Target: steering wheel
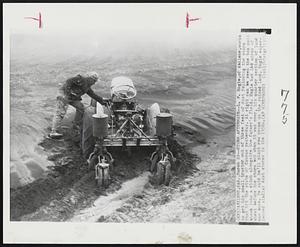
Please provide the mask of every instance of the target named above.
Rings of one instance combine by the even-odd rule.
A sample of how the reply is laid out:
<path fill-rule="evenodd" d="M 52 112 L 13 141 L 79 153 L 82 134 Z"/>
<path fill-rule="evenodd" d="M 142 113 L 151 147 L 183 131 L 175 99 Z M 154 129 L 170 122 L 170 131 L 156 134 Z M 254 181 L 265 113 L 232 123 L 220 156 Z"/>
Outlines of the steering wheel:
<path fill-rule="evenodd" d="M 133 98 L 135 97 L 137 93 L 135 88 L 134 87 L 130 85 L 125 85 L 129 88 L 126 90 L 122 90 L 119 92 L 114 92 L 115 95 L 119 98 L 124 100 L 128 100 Z M 115 90 L 120 87 L 124 87 L 124 85 L 120 85 L 115 87 Z M 134 91 L 129 91 L 131 89 Z"/>

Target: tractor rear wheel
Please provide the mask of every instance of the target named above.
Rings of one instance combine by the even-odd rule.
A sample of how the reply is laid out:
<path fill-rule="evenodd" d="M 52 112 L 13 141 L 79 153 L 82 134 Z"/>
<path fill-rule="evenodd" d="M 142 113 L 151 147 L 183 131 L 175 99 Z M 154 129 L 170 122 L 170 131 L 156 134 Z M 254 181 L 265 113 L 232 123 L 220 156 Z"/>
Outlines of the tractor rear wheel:
<path fill-rule="evenodd" d="M 147 110 L 146 127 L 147 131 L 145 132 L 149 133 L 150 136 L 152 136 L 156 135 L 156 116 L 161 113 L 170 113 L 170 110 L 166 108 L 161 108 L 158 103 L 155 103 L 151 105 Z"/>
<path fill-rule="evenodd" d="M 158 103 L 153 103 L 147 110 L 147 122 L 148 132 L 150 136 L 154 136 L 156 133 L 156 117 L 160 112 L 160 108 Z"/>
<path fill-rule="evenodd" d="M 84 111 L 83 120 L 82 132 L 81 141 L 81 146 L 83 154 L 85 158 L 88 158 L 89 154 L 93 151 L 93 148 L 95 144 L 95 139 L 93 136 L 93 127 L 92 116 L 95 112 L 95 108 L 91 106 L 90 106 Z"/>

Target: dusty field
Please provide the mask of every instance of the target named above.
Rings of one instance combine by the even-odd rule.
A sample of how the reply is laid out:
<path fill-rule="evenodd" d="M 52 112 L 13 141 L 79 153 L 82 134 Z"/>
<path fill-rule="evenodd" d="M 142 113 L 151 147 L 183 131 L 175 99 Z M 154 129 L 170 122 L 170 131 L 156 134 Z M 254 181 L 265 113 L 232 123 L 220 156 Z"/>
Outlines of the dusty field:
<path fill-rule="evenodd" d="M 234 223 L 235 206 L 234 175 L 234 119 L 235 89 L 234 50 L 217 50 L 213 52 L 168 53 L 143 56 L 136 54 L 126 57 L 103 57 L 99 56 L 83 57 L 72 57 L 60 60 L 31 60 L 27 57 L 13 55 L 11 65 L 11 130 L 10 215 L 11 221 L 84 221 L 117 222 L 161 222 Z M 78 134 L 70 128 L 74 112 L 71 107 L 63 124 L 64 139 L 57 140 L 46 139 L 54 109 L 57 85 L 68 77 L 80 72 L 94 70 L 101 72 L 101 80 L 94 89 L 104 96 L 108 95 L 109 83 L 114 76 L 125 75 L 133 79 L 138 92 L 137 98 L 144 107 L 156 102 L 162 106 L 170 109 L 174 117 L 177 136 L 171 147 L 178 161 L 172 170 L 173 178 L 169 186 L 156 186 L 152 181 L 152 177 L 148 170 L 147 159 L 153 150 L 149 148 L 135 151 L 133 157 L 129 158 L 118 150 L 112 151 L 117 161 L 113 171 L 112 182 L 108 189 L 104 190 L 96 188 L 93 177 L 93 171 L 89 171 L 80 151 Z M 84 96 L 83 103 L 88 106 L 90 99 Z"/>
<path fill-rule="evenodd" d="M 84 159 L 82 159 L 78 145 L 78 135 L 69 129 L 65 134 L 66 138 L 58 143 L 54 140 L 46 139 L 40 144 L 49 154 L 48 159 L 55 162 L 46 176 L 27 185 L 12 191 L 11 202 L 11 220 L 32 221 L 70 221 L 99 222 L 172 222 L 177 223 L 181 222 L 192 223 L 234 223 L 235 204 L 234 177 L 235 179 L 234 160 L 233 131 L 229 130 L 226 134 L 216 136 L 210 140 L 205 140 L 205 144 L 197 145 L 189 149 L 193 152 L 204 154 L 202 161 L 198 155 L 193 155 L 176 143 L 171 146 L 173 152 L 177 154 L 178 159 L 176 167 L 173 167 L 173 177 L 169 186 L 158 186 L 153 183 L 151 173 L 147 171 L 148 165 L 146 159 L 152 150 L 146 149 L 129 159 L 125 153 L 118 156 L 112 175 L 112 183 L 108 189 L 100 189 L 96 188 L 93 177 L 94 173 L 88 170 Z"/>
<path fill-rule="evenodd" d="M 133 150 L 134 155 L 128 158 L 127 153 L 120 153 L 120 150 L 113 150 L 112 153 L 117 160 L 112 172 L 112 182 L 108 189 L 101 189 L 96 187 L 94 179 L 94 171 L 89 171 L 86 162 L 82 157 L 79 145 L 79 134 L 69 129 L 64 132 L 65 138 L 61 141 L 46 139 L 39 144 L 49 153 L 48 159 L 55 164 L 49 167 L 49 171 L 42 177 L 27 185 L 11 190 L 11 220 L 37 220 L 62 221 L 70 219 L 75 211 L 86 207 L 92 204 L 98 197 L 106 196 L 112 193 L 118 193 L 123 190 L 124 182 L 132 184 L 128 194 L 134 193 L 135 189 L 144 189 L 138 182 L 137 183 L 127 180 L 140 181 L 149 182 L 149 177 L 145 175 L 149 167 L 147 159 L 153 151 L 153 149 L 147 148 L 140 150 Z M 196 169 L 193 165 L 197 157 L 185 151 L 181 146 L 175 142 L 169 147 L 175 152 L 181 155 L 173 170 L 174 174 L 174 180 L 177 179 L 176 175 L 181 178 L 186 176 Z"/>

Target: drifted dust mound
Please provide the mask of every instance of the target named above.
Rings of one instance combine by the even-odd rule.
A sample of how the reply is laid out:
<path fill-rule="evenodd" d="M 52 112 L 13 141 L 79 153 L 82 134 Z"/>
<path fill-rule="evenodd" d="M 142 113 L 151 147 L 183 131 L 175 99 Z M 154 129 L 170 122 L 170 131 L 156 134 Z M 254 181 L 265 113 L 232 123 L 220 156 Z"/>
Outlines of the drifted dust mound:
<path fill-rule="evenodd" d="M 107 189 L 100 188 L 96 187 L 94 176 L 94 171 L 88 169 L 86 160 L 83 158 L 80 147 L 80 138 L 78 133 L 72 129 L 66 129 L 63 131 L 64 137 L 60 140 L 53 140 L 46 137 L 40 144 L 48 154 L 48 160 L 53 161 L 53 166 L 48 167 L 49 169 L 44 176 L 29 184 L 11 190 L 11 198 L 10 217 L 11 221 L 65 221 L 71 218 L 75 212 L 90 206 L 98 198 L 114 192 L 121 188 L 122 184 L 126 181 L 137 177 L 149 169 L 149 158 L 154 149 L 152 148 L 133 148 L 131 158 L 126 152 L 122 152 L 121 148 L 116 148 L 110 151 L 115 159 L 115 163 L 111 172 L 111 183 Z M 172 184 L 174 185 L 179 181 L 193 172 L 197 168 L 193 165 L 200 159 L 196 156 L 188 152 L 174 140 L 170 142 L 169 147 L 177 159 L 176 163 L 172 168 Z"/>

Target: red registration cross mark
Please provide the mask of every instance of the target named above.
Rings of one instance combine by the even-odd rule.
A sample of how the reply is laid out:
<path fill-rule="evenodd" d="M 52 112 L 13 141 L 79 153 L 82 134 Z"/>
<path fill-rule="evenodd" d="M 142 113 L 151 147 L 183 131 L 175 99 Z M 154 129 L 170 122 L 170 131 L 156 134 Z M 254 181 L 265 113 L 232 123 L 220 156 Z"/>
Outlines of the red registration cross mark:
<path fill-rule="evenodd" d="M 42 28 L 42 17 L 40 11 L 39 14 L 38 18 L 32 17 L 23 17 L 26 19 L 31 19 L 37 21 L 38 21 L 39 25 L 39 28 Z"/>
<path fill-rule="evenodd" d="M 190 22 L 199 20 L 202 18 L 191 18 L 189 17 L 189 13 L 187 13 L 186 16 L 186 28 L 189 28 Z"/>

